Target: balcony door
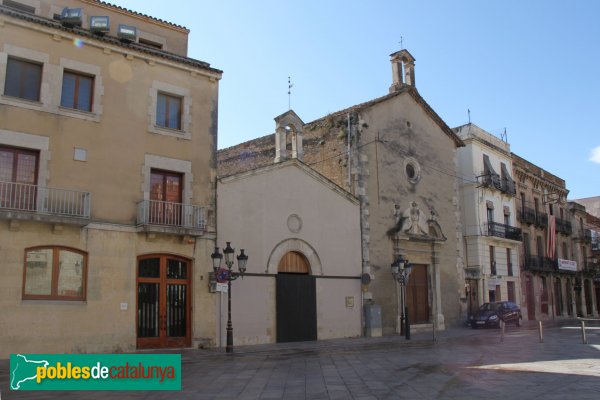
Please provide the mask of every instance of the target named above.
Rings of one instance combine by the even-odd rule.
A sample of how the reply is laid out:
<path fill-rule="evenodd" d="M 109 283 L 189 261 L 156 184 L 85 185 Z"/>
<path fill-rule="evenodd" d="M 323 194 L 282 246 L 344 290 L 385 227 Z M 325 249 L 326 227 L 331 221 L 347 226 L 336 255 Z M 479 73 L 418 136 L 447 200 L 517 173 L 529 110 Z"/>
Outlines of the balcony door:
<path fill-rule="evenodd" d="M 36 211 L 37 175 L 39 153 L 35 151 L 9 147 L 0 146 L 0 208 L 7 208 L 28 211 Z"/>
<path fill-rule="evenodd" d="M 152 255 L 138 258 L 137 279 L 137 313 L 136 317 L 137 341 L 137 348 L 189 347 L 191 343 L 191 322 L 190 318 L 191 290 L 191 261 L 171 255 Z"/>
<path fill-rule="evenodd" d="M 181 173 L 152 169 L 151 174 L 149 221 L 152 224 L 181 226 L 182 222 L 182 190 L 183 176 Z"/>

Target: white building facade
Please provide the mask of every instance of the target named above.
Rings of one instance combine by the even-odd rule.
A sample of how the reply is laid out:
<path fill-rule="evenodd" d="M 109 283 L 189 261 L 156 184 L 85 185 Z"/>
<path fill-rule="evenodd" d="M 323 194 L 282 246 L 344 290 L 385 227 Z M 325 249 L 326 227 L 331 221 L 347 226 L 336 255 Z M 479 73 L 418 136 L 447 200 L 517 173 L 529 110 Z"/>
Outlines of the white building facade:
<path fill-rule="evenodd" d="M 470 123 L 453 129 L 465 143 L 465 147 L 458 148 L 458 172 L 461 179 L 461 202 L 465 265 L 465 295 L 463 299 L 467 304 L 468 314 L 472 314 L 483 302 L 506 300 L 521 304 L 521 291 L 518 256 L 522 237 L 520 228 L 516 227 L 515 184 L 511 174 L 512 169 L 510 147 L 506 142 Z"/>

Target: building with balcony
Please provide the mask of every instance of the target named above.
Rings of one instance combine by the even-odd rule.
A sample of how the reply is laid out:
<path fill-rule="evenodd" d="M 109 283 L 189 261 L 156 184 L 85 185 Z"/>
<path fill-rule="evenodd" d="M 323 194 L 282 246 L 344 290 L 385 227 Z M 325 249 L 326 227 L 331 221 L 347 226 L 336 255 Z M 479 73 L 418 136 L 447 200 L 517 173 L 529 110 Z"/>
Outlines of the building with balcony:
<path fill-rule="evenodd" d="M 511 174 L 512 168 L 510 145 L 474 124 L 470 123 L 453 129 L 466 145 L 458 150 L 458 172 L 461 182 L 462 231 L 464 238 L 464 251 L 465 265 L 464 274 L 465 296 L 470 315 L 484 302 L 506 300 L 521 304 L 521 288 L 519 272 L 519 248 L 522 238 L 521 228 L 517 224 L 515 201 L 515 183 Z"/>
<path fill-rule="evenodd" d="M 0 256 L 4 273 L 0 283 L 0 359 L 11 353 L 100 352 L 131 350 L 144 347 L 184 346 L 215 341 L 214 296 L 209 293 L 206 283 L 215 236 L 215 198 L 218 83 L 222 73 L 207 63 L 187 57 L 188 30 L 184 27 L 97 0 L 13 0 L 0 3 Z"/>
<path fill-rule="evenodd" d="M 576 274 L 581 268 L 576 259 L 571 241 L 573 227 L 566 200 L 568 192 L 564 180 L 512 153 L 513 171 L 516 181 L 517 220 L 522 231 L 521 262 L 521 278 L 523 295 L 522 308 L 524 318 L 531 320 L 542 320 L 576 315 L 575 306 L 576 294 L 574 290 Z"/>
<path fill-rule="evenodd" d="M 582 316 L 593 316 L 597 317 L 600 309 L 600 218 L 595 217 L 587 212 L 586 207 L 575 201 L 569 201 L 568 206 L 569 214 L 572 225 L 571 245 L 572 257 L 579 266 L 575 283 L 575 306 L 577 315 Z"/>

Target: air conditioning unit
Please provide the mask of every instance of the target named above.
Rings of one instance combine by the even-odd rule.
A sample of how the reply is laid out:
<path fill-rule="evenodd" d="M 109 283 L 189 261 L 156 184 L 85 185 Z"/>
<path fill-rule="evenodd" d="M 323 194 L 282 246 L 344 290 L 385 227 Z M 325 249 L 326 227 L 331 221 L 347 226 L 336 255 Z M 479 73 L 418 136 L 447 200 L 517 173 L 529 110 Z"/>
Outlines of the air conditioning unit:
<path fill-rule="evenodd" d="M 82 23 L 83 12 L 81 8 L 71 8 L 65 7 L 62 11 L 60 20 L 62 25 L 70 27 L 76 26 L 81 27 Z"/>
<path fill-rule="evenodd" d="M 95 34 L 102 35 L 109 32 L 110 28 L 109 17 L 107 16 L 90 16 L 90 31 Z"/>
<path fill-rule="evenodd" d="M 121 41 L 126 42 L 135 42 L 137 38 L 137 31 L 136 27 L 127 25 L 120 24 L 118 28 L 117 35 L 117 36 Z"/>

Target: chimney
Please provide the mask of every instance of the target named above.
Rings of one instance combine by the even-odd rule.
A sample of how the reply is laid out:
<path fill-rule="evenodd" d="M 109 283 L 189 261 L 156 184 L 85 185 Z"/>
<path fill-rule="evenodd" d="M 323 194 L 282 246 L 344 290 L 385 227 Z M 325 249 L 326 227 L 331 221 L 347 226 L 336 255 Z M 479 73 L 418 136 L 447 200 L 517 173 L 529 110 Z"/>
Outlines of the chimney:
<path fill-rule="evenodd" d="M 415 86 L 414 58 L 406 49 L 390 54 L 392 66 L 392 84 L 390 87 L 390 93 L 394 92 L 400 89 L 405 85 L 411 86 Z"/>

